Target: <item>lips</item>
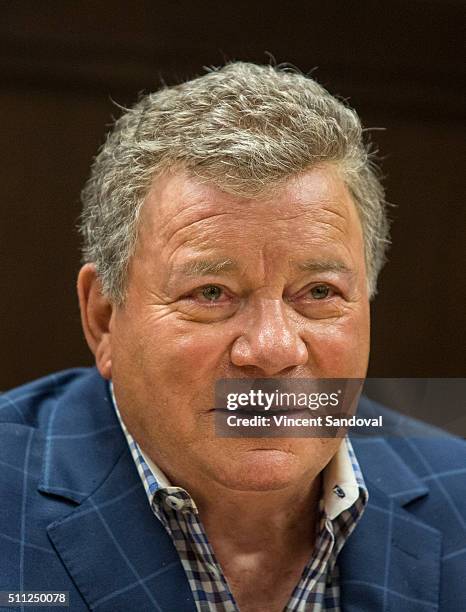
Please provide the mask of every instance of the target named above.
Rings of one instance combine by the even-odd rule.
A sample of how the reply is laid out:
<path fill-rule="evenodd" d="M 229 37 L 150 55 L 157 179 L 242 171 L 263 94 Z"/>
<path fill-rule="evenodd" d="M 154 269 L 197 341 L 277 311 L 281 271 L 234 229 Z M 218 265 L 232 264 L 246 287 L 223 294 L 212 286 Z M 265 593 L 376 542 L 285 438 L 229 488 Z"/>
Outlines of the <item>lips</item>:
<path fill-rule="evenodd" d="M 271 407 L 269 410 L 264 407 L 250 406 L 243 406 L 243 407 L 233 410 L 225 408 L 218 408 L 214 410 L 217 412 L 232 415 L 252 417 L 253 416 L 266 416 L 272 414 L 278 416 L 282 415 L 291 416 L 293 415 L 302 416 L 307 413 L 312 412 L 306 407 L 300 408 L 292 407 L 288 408 L 282 407 Z"/>

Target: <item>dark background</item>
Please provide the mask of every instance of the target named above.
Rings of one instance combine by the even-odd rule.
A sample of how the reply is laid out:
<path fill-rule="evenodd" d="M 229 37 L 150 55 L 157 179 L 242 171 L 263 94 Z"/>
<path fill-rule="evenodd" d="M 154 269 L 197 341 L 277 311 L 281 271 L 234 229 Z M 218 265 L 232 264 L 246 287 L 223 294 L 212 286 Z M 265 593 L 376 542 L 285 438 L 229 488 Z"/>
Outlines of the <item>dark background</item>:
<path fill-rule="evenodd" d="M 162 80 L 170 84 L 201 73 L 203 65 L 215 65 L 234 59 L 269 62 L 268 52 L 279 62 L 290 62 L 313 75 L 332 92 L 344 96 L 358 110 L 366 127 L 385 127 L 371 134 L 383 157 L 388 199 L 397 206 L 391 210 L 393 246 L 379 284 L 379 294 L 373 306 L 373 333 L 370 372 L 371 376 L 426 377 L 460 376 L 464 374 L 464 279 L 466 208 L 463 203 L 464 145 L 462 34 L 464 1 L 432 0 L 290 2 L 279 5 L 257 2 L 98 1 L 30 1 L 0 2 L 0 61 L 1 81 L 0 250 L 1 272 L 0 329 L 0 390 L 58 369 L 93 363 L 81 333 L 75 283 L 79 262 L 79 243 L 75 227 L 80 208 L 78 197 L 92 160 L 113 116 L 120 114 L 110 99 L 125 105 L 135 101 L 139 92 L 156 89 Z"/>

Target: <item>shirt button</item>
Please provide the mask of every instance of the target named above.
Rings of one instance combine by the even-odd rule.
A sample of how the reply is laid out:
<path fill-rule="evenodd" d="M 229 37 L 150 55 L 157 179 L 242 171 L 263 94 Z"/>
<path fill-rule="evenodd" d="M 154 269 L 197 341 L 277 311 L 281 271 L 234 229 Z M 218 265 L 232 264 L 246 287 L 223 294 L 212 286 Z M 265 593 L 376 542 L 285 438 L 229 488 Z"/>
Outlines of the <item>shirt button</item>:
<path fill-rule="evenodd" d="M 175 496 L 170 495 L 166 497 L 166 504 L 171 508 L 175 510 L 180 510 L 185 507 L 185 502 Z"/>
<path fill-rule="evenodd" d="M 344 498 L 346 497 L 346 493 L 344 491 L 339 485 L 335 485 L 333 489 L 333 492 L 340 498 Z"/>

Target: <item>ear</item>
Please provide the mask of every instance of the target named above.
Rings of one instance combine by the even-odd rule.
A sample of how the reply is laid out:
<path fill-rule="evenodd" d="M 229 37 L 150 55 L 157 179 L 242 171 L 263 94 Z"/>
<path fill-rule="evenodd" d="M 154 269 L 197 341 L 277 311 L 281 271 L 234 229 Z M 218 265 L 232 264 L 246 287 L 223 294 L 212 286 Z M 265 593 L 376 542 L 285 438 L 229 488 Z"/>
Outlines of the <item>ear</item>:
<path fill-rule="evenodd" d="M 101 282 L 97 275 L 94 264 L 87 264 L 83 266 L 78 274 L 77 286 L 83 331 L 88 345 L 94 355 L 97 368 L 104 378 L 110 379 L 112 374 L 112 367 L 110 333 L 110 326 L 113 310 L 113 306 L 109 299 L 103 295 Z"/>

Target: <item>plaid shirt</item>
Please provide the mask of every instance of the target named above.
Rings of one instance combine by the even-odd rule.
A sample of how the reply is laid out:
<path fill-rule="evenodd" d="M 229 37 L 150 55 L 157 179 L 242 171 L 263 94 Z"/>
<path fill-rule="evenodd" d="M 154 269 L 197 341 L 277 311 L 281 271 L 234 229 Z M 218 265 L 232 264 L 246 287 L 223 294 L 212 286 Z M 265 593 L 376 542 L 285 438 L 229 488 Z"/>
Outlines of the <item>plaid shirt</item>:
<path fill-rule="evenodd" d="M 361 517 L 368 499 L 367 490 L 349 438 L 345 439 L 323 473 L 323 495 L 319 503 L 320 517 L 315 550 L 289 600 L 283 612 L 340 612 L 339 572 L 336 562 L 338 554 Z M 113 391 L 113 386 L 110 382 L 111 395 L 117 415 L 146 492 L 153 513 L 164 526 L 173 542 L 185 571 L 199 612 L 238 612 L 238 607 L 205 533 L 195 502 L 186 490 L 172 485 L 161 471 L 142 451 L 125 426 L 118 409 Z"/>

